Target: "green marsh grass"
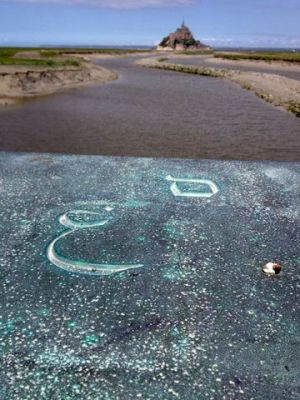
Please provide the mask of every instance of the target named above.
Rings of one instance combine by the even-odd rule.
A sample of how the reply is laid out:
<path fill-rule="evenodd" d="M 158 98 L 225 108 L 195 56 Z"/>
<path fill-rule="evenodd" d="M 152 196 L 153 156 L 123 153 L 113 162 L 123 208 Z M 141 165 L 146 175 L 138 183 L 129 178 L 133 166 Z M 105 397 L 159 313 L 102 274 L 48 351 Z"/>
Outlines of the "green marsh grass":
<path fill-rule="evenodd" d="M 234 53 L 218 52 L 213 54 L 215 58 L 220 58 L 237 61 L 238 60 L 246 60 L 265 61 L 269 62 L 276 61 L 282 61 L 294 63 L 300 63 L 300 52 L 246 52 Z"/>
<path fill-rule="evenodd" d="M 76 60 L 69 60 L 59 61 L 48 59 L 34 59 L 12 58 L 6 58 L 0 57 L 0 65 L 15 66 L 23 66 L 42 67 L 53 68 L 72 67 L 76 67 L 76 68 L 80 67 L 80 62 Z"/>
<path fill-rule="evenodd" d="M 86 48 L 88 49 L 80 48 L 52 48 L 48 49 L 36 48 L 0 47 L 0 65 L 25 66 L 53 68 L 72 67 L 80 67 L 81 63 L 79 59 L 71 58 L 65 59 L 61 58 L 75 53 L 79 55 L 92 54 L 112 54 L 117 55 L 136 54 L 147 52 L 147 50 L 131 49 L 98 49 Z M 40 55 L 36 57 L 18 57 L 19 52 L 25 53 L 28 52 L 34 52 Z"/>

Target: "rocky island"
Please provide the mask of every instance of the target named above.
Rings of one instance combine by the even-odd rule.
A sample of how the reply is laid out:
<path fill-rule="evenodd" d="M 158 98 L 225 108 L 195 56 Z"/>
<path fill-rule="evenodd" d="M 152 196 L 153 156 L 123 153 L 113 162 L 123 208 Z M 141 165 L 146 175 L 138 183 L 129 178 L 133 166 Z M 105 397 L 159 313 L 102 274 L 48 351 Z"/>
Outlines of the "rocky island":
<path fill-rule="evenodd" d="M 175 32 L 170 34 L 163 39 L 157 47 L 157 51 L 173 51 L 196 50 L 210 50 L 210 47 L 195 39 L 190 29 L 183 22 L 180 28 L 178 28 Z"/>

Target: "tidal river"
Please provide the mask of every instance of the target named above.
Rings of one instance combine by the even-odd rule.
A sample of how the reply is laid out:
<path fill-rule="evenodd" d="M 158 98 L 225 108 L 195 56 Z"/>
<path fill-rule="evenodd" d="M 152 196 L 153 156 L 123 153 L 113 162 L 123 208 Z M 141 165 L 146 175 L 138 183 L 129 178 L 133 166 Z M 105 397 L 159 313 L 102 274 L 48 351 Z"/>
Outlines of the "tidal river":
<path fill-rule="evenodd" d="M 272 106 L 259 99 L 253 94 L 226 80 L 210 78 L 144 68 L 134 64 L 135 57 L 123 57 L 98 60 L 100 64 L 117 72 L 120 79 L 102 86 L 95 86 L 69 90 L 53 95 L 28 101 L 0 112 L 0 150 L 115 155 L 169 157 L 255 160 L 300 160 L 300 120 L 293 115 Z"/>

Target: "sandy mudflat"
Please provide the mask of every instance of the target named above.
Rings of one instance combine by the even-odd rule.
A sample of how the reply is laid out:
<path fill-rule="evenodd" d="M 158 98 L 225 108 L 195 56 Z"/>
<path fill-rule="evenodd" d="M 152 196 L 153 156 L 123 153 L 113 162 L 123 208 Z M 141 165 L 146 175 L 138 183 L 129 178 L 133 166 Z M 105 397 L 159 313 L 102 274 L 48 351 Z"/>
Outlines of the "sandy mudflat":
<path fill-rule="evenodd" d="M 86 63 L 80 68 L 75 68 L 71 67 L 65 68 L 44 68 L 17 66 L 0 66 L 0 105 L 9 105 L 19 102 L 21 99 L 36 96 L 41 96 L 53 93 L 65 89 L 91 84 L 98 84 L 105 83 L 112 80 L 117 79 L 117 74 L 105 68 L 92 64 Z"/>
<path fill-rule="evenodd" d="M 275 106 L 282 107 L 289 110 L 291 104 L 296 103 L 300 104 L 300 82 L 296 80 L 273 74 L 258 73 L 250 72 L 233 72 L 230 79 L 245 88 L 254 91 L 258 95 Z"/>
<path fill-rule="evenodd" d="M 146 52 L 132 53 L 119 53 L 121 54 L 113 53 L 101 53 L 83 54 L 83 55 L 79 53 L 69 53 L 68 56 L 73 56 L 82 58 L 87 61 L 92 61 L 104 59 L 111 59 L 128 58 L 145 57 L 149 56 L 149 52 L 144 51 Z M 159 53 L 154 52 L 150 54 L 153 55 L 158 55 L 159 57 Z"/>

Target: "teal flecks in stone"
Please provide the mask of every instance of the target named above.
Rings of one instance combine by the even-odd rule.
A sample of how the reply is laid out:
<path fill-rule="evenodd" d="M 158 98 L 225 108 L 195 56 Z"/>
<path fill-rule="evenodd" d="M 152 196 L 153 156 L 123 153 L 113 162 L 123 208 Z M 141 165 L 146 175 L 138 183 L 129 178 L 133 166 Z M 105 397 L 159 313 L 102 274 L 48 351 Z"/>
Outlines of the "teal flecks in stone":
<path fill-rule="evenodd" d="M 163 400 L 298 399 L 299 364 L 298 360 L 299 322 L 297 299 L 299 290 L 300 196 L 300 163 L 256 163 L 66 156 L 1 153 L 0 161 L 0 399 L 11 400 L 53 399 L 58 400 L 107 400 L 132 399 Z M 263 275 L 260 267 L 270 261 L 282 264 L 282 273 L 274 278 Z M 125 270 L 119 272 L 112 270 L 116 265 Z M 218 191 L 214 187 L 202 182 L 214 182 Z M 67 265 L 57 265 L 62 259 Z M 138 264 L 142 267 L 125 269 Z"/>
<path fill-rule="evenodd" d="M 82 340 L 83 345 L 88 346 L 92 346 L 98 344 L 99 340 L 99 337 L 97 335 L 93 334 L 86 334 Z"/>

